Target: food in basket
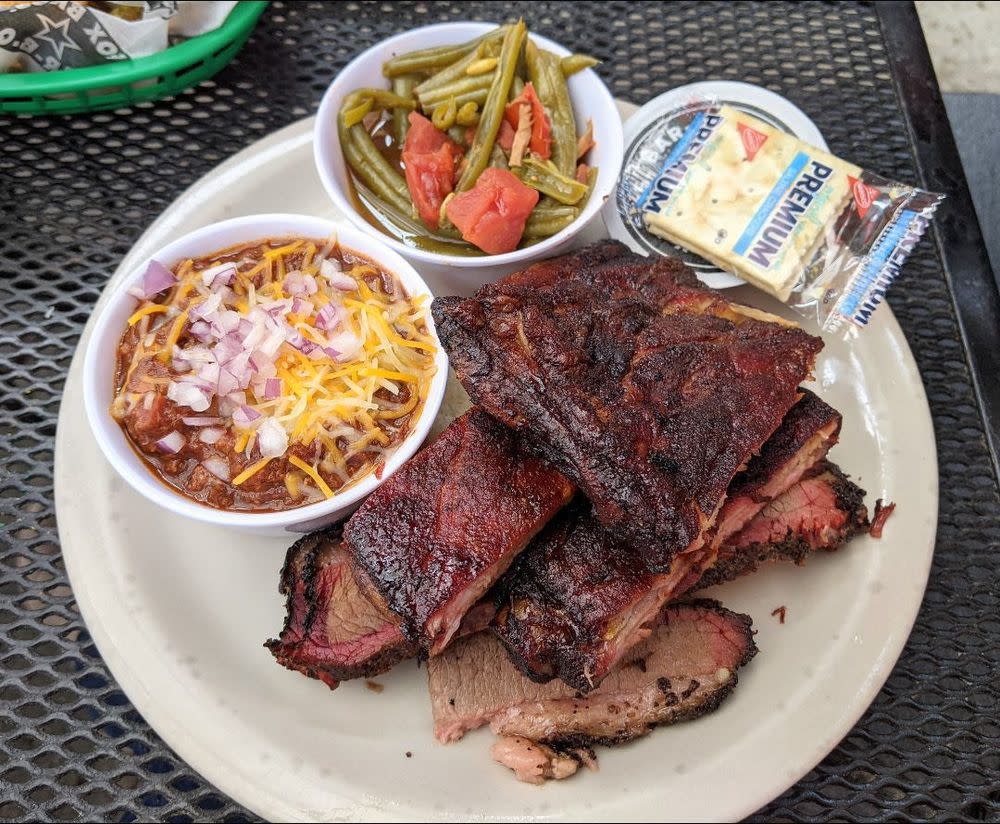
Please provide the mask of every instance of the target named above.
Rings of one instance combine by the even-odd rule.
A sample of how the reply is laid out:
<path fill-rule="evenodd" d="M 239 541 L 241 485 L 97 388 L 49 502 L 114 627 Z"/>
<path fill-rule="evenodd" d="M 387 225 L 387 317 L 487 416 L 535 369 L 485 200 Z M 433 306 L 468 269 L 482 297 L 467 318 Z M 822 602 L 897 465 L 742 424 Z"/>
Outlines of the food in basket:
<path fill-rule="evenodd" d="M 168 267 L 152 261 L 137 292 L 138 302 L 118 345 L 112 414 L 151 471 L 183 495 L 215 508 L 243 511 L 281 511 L 322 500 L 379 468 L 419 415 L 434 373 L 437 345 L 428 331 L 424 298 L 411 298 L 397 278 L 368 259 L 329 240 L 280 238 L 242 244 Z"/>
<path fill-rule="evenodd" d="M 813 552 L 834 550 L 870 528 L 864 494 L 826 455 L 840 437 L 841 415 L 800 383 L 808 379 L 822 341 L 780 318 L 730 301 L 704 286 L 677 260 L 636 256 L 619 243 L 608 241 L 536 265 L 481 288 L 473 298 L 436 298 L 432 313 L 458 378 L 476 404 L 383 484 L 344 525 L 310 536 L 290 548 L 280 580 L 288 615 L 280 637 L 266 643 L 280 664 L 336 687 L 344 679 L 373 676 L 408 658 L 426 658 L 435 735 L 444 744 L 487 724 L 498 737 L 492 756 L 522 780 L 540 784 L 596 765 L 594 745 L 615 745 L 714 710 L 737 685 L 737 672 L 756 655 L 751 619 L 691 593 L 755 572 L 767 560 L 803 561 Z"/>
<path fill-rule="evenodd" d="M 237 4 L 228 0 L 139 3 L 98 1 L 92 2 L 0 2 L 0 72 L 29 71 L 54 71 L 94 66 L 156 54 L 186 38 L 196 36 L 220 27 Z"/>
<path fill-rule="evenodd" d="M 495 29 L 474 41 L 396 55 L 382 65 L 391 89 L 361 88 L 345 96 L 338 115 L 338 134 L 360 212 L 375 226 L 413 246 L 450 255 L 503 254 L 558 233 L 579 217 L 595 185 L 597 170 L 586 163 L 595 144 L 595 126 L 591 122 L 579 134 L 566 79 L 597 62 L 584 54 L 562 58 L 534 44 L 523 21 Z"/>

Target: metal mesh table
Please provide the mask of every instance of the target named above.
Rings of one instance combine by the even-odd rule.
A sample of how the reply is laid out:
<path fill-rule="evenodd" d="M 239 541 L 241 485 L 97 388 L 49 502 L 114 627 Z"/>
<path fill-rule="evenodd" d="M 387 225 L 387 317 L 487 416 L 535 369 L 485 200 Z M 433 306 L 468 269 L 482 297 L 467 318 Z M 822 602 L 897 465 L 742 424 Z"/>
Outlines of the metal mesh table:
<path fill-rule="evenodd" d="M 134 710 L 105 667 L 78 614 L 60 557 L 52 499 L 52 445 L 61 388 L 78 336 L 103 285 L 138 235 L 185 187 L 237 150 L 314 110 L 325 86 L 355 52 L 397 31 L 438 20 L 525 17 L 534 30 L 602 57 L 600 71 L 616 95 L 640 103 L 674 86 L 704 78 L 739 79 L 768 86 L 790 98 L 815 119 L 835 152 L 895 178 L 950 191 L 933 241 L 923 243 L 888 296 L 913 350 L 927 387 L 938 440 L 942 495 L 937 550 L 928 593 L 909 644 L 879 698 L 838 748 L 796 786 L 757 815 L 769 819 L 999 819 L 1000 815 L 1000 688 L 1000 593 L 996 570 L 1000 540 L 1000 504 L 994 455 L 1000 399 L 997 297 L 914 12 L 909 4 L 666 4 L 518 2 L 514 3 L 274 3 L 242 53 L 222 74 L 175 98 L 113 113 L 0 121 L 0 519 L 0 819 L 243 821 L 254 817 L 206 783 L 173 754 Z"/>

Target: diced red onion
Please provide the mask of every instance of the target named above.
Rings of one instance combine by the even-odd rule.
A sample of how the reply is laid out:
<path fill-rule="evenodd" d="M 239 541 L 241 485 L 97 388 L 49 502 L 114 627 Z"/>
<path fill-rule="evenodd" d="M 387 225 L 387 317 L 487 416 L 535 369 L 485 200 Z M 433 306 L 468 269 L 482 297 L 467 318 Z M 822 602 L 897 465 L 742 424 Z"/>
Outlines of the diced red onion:
<path fill-rule="evenodd" d="M 341 316 L 340 306 L 335 303 L 331 302 L 323 306 L 316 315 L 315 322 L 316 327 L 325 331 L 331 330 L 340 322 Z"/>
<path fill-rule="evenodd" d="M 218 403 L 219 414 L 223 416 L 228 416 L 232 415 L 233 411 L 242 405 L 246 404 L 246 396 L 245 392 L 235 392 L 219 398 Z"/>
<path fill-rule="evenodd" d="M 209 408 L 210 402 L 207 391 L 191 382 L 183 381 L 171 381 L 167 388 L 167 398 L 180 406 L 187 406 L 196 412 L 202 412 Z"/>
<path fill-rule="evenodd" d="M 275 377 L 265 379 L 263 396 L 265 400 L 272 400 L 278 398 L 282 395 L 282 379 Z"/>
<path fill-rule="evenodd" d="M 284 454 L 288 445 L 288 435 L 283 426 L 273 417 L 267 417 L 260 425 L 257 430 L 257 443 L 262 457 L 278 457 Z"/>
<path fill-rule="evenodd" d="M 315 279 L 312 275 L 305 275 L 303 278 L 307 294 L 311 295 L 316 293 L 318 290 L 318 285 Z"/>
<path fill-rule="evenodd" d="M 176 454 L 184 446 L 185 441 L 182 435 L 175 430 L 157 441 L 156 446 L 165 453 L 170 454 Z"/>
<path fill-rule="evenodd" d="M 209 342 L 212 338 L 211 326 L 203 320 L 198 320 L 190 325 L 189 330 L 190 335 L 203 343 Z"/>
<path fill-rule="evenodd" d="M 340 262 L 335 259 L 324 258 L 320 263 L 320 272 L 322 276 L 328 278 L 337 274 L 342 273 L 342 268 Z"/>
<path fill-rule="evenodd" d="M 207 287 L 213 290 L 230 284 L 237 273 L 237 269 L 234 263 L 230 262 L 225 262 L 204 270 L 200 273 L 203 284 Z"/>
<path fill-rule="evenodd" d="M 229 467 L 227 461 L 218 457 L 213 457 L 203 461 L 203 466 L 215 476 L 221 480 L 225 481 L 229 481 Z"/>
<path fill-rule="evenodd" d="M 286 336 L 286 341 L 292 346 L 307 355 L 316 349 L 317 345 L 307 339 L 297 330 L 291 330 Z"/>
<path fill-rule="evenodd" d="M 311 315 L 314 309 L 314 305 L 312 302 L 302 298 L 296 297 L 293 301 L 291 309 L 291 314 L 304 315 Z"/>
<path fill-rule="evenodd" d="M 339 353 L 335 358 L 339 361 L 344 361 L 352 359 L 356 356 L 362 345 L 360 340 L 350 330 L 346 330 L 330 337 L 327 342 L 327 346 L 335 350 Z"/>
<path fill-rule="evenodd" d="M 268 378 L 273 377 L 276 373 L 276 368 L 274 362 L 261 351 L 256 351 L 250 355 L 250 363 L 252 367 L 256 372 L 258 378 Z"/>
<path fill-rule="evenodd" d="M 226 368 L 220 368 L 219 370 L 217 394 L 222 395 L 227 395 L 238 390 L 240 386 L 238 379 Z"/>
<path fill-rule="evenodd" d="M 245 429 L 250 427 L 254 422 L 261 418 L 261 414 L 254 408 L 246 405 L 241 405 L 232 412 L 233 424 L 239 428 Z"/>
<path fill-rule="evenodd" d="M 292 272 L 286 276 L 282 284 L 283 290 L 288 294 L 293 296 L 305 294 L 307 290 L 303 275 L 299 272 Z"/>
<path fill-rule="evenodd" d="M 224 428 L 213 427 L 202 429 L 199 435 L 199 440 L 209 445 L 213 445 L 219 441 L 225 433 Z"/>
<path fill-rule="evenodd" d="M 356 280 L 342 273 L 338 272 L 326 277 L 332 287 L 342 291 L 353 291 L 357 289 L 357 284 Z"/>
<path fill-rule="evenodd" d="M 143 276 L 142 287 L 144 298 L 150 298 L 171 287 L 176 283 L 176 277 L 166 266 L 156 260 L 151 260 Z"/>
<path fill-rule="evenodd" d="M 182 420 L 186 425 L 196 427 L 203 427 L 214 426 L 222 423 L 222 419 L 218 417 L 211 417 L 207 416 L 203 417 L 196 417 L 191 416 L 187 417 L 183 417 Z"/>

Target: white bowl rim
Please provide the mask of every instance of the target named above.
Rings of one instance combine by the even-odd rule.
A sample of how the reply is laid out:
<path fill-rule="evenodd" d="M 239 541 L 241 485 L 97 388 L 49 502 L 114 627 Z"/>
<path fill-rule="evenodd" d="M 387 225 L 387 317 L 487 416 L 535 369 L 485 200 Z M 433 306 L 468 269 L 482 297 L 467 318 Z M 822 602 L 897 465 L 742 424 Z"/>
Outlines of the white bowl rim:
<path fill-rule="evenodd" d="M 384 243 L 403 255 L 424 263 L 465 268 L 483 268 L 522 263 L 546 257 L 547 253 L 558 249 L 589 224 L 600 211 L 616 187 L 624 155 L 624 128 L 613 95 L 599 75 L 590 68 L 578 73 L 592 78 L 603 92 L 616 114 L 612 123 L 601 126 L 601 141 L 610 141 L 613 156 L 617 158 L 617 167 L 601 189 L 596 186 L 583 212 L 570 224 L 559 232 L 532 246 L 497 255 L 469 256 L 453 255 L 431 252 L 407 245 L 371 225 L 361 216 L 337 183 L 322 156 L 319 138 L 325 122 L 335 122 L 336 112 L 333 91 L 340 76 L 356 66 L 374 57 L 384 58 L 386 51 L 400 41 L 418 34 L 436 33 L 462 27 L 472 38 L 503 24 L 482 21 L 460 20 L 432 24 L 405 31 L 378 42 L 355 57 L 339 71 L 324 93 L 317 112 L 317 121 L 313 135 L 315 165 L 322 184 L 336 207 L 356 227 L 379 238 Z M 574 52 L 544 36 L 532 33 L 531 37 L 541 46 L 562 56 L 568 56 Z"/>
<path fill-rule="evenodd" d="M 287 528 L 320 521 L 325 517 L 347 509 L 361 500 L 391 476 L 423 443 L 436 417 L 442 402 L 448 374 L 448 359 L 437 335 L 431 314 L 427 312 L 427 328 L 437 344 L 435 359 L 436 373 L 432 379 L 419 417 L 407 435 L 394 449 L 385 463 L 380 478 L 373 471 L 345 490 L 317 503 L 275 512 L 246 512 L 217 509 L 187 497 L 157 477 L 145 466 L 101 399 L 106 390 L 97 386 L 97 372 L 102 359 L 113 354 L 100 342 L 105 341 L 116 347 L 121 336 L 109 329 L 116 311 L 126 300 L 136 300 L 127 290 L 137 283 L 151 260 L 155 259 L 172 266 L 180 254 L 177 250 L 193 245 L 219 232 L 233 233 L 231 244 L 215 245 L 205 253 L 256 238 L 284 237 L 299 234 L 308 237 L 326 237 L 335 234 L 344 247 L 363 254 L 400 279 L 411 296 L 425 295 L 432 300 L 433 295 L 420 275 L 409 262 L 378 239 L 357 230 L 354 226 L 326 218 L 294 213 L 264 213 L 232 218 L 202 226 L 175 239 L 144 260 L 109 292 L 95 322 L 85 355 L 83 370 L 84 401 L 90 428 L 107 460 L 130 486 L 149 500 L 179 515 L 214 525 L 262 530 Z M 124 462 L 118 458 L 118 447 L 112 440 L 123 437 L 136 460 Z"/>

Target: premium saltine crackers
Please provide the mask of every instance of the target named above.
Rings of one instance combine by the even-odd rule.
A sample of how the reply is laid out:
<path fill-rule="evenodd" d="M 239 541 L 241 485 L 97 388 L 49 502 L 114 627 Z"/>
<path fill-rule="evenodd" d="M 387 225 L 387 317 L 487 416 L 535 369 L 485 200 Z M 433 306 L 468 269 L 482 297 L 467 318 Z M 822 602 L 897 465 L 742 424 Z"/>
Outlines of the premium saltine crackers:
<path fill-rule="evenodd" d="M 702 256 L 794 306 L 813 310 L 824 328 L 835 329 L 847 321 L 863 326 L 928 222 L 941 197 L 880 178 L 729 106 L 709 106 L 694 118 L 639 202 L 648 230 Z"/>

